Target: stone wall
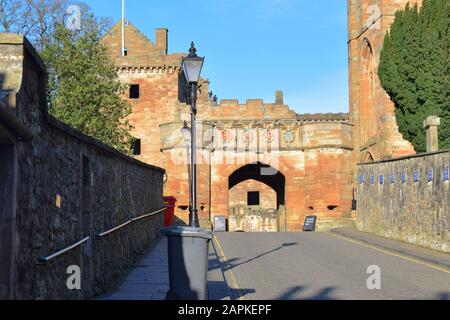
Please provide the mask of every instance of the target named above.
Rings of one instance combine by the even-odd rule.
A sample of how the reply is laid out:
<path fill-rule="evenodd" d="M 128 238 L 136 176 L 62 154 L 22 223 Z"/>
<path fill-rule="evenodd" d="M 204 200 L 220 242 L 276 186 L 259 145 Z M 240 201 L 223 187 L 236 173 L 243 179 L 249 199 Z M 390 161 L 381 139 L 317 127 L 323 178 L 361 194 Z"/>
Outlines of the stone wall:
<path fill-rule="evenodd" d="M 357 226 L 360 230 L 438 250 L 450 252 L 450 195 L 448 175 L 450 164 L 450 151 L 445 151 L 402 158 L 390 161 L 359 165 L 358 169 L 359 177 Z"/>
<path fill-rule="evenodd" d="M 119 230 L 101 238 L 96 235 L 146 214 L 156 212 L 163 208 L 162 189 L 164 170 L 132 159 L 65 125 L 48 115 L 45 90 L 46 72 L 41 60 L 27 40 L 20 35 L 0 34 L 0 72 L 3 80 L 0 87 L 4 98 L 0 105 L 0 123 L 10 130 L 10 142 L 0 138 L 1 165 L 5 164 L 10 171 L 0 170 L 0 228 L 0 298 L 19 299 L 80 299 L 103 293 L 159 235 L 159 231 L 163 224 L 163 214 L 159 213 L 131 223 Z M 68 290 L 66 283 L 68 277 L 67 268 L 74 265 L 81 268 L 82 280 L 81 290 Z M 44 264 L 39 264 L 38 260 L 86 238 L 90 237 L 87 243 Z M 22 139 L 6 120 L 7 114 L 32 132 L 32 140 Z"/>
<path fill-rule="evenodd" d="M 276 232 L 284 230 L 284 226 L 281 230 L 279 210 L 271 209 L 272 210 L 262 209 L 257 206 L 235 206 L 229 216 L 228 221 L 228 228 L 230 232 Z"/>
<path fill-rule="evenodd" d="M 198 175 L 199 205 L 205 205 L 205 211 L 200 213 L 205 219 L 210 215 L 227 215 L 234 203 L 234 199 L 239 193 L 244 199 L 247 195 L 248 188 L 242 188 L 230 193 L 229 177 L 246 165 L 259 161 L 279 171 L 286 179 L 284 189 L 288 229 L 292 231 L 300 231 L 306 216 L 312 214 L 319 216 L 319 225 L 326 225 L 325 229 L 342 224 L 337 220 L 350 217 L 352 196 L 351 155 L 351 125 L 343 120 L 344 115 L 309 115 L 313 120 L 301 117 L 297 120 L 264 121 L 222 120 L 209 120 L 214 127 L 213 131 L 214 139 L 212 151 L 209 150 L 210 140 L 205 132 L 197 135 L 205 139 L 196 143 L 204 148 L 199 154 L 199 159 L 210 159 L 198 165 Z M 189 201 L 187 163 L 179 160 L 187 159 L 186 149 L 182 140 L 180 130 L 182 124 L 179 122 L 161 125 L 162 140 L 161 144 L 165 159 L 164 166 L 167 170 L 168 179 L 164 191 L 178 199 L 176 213 L 179 218 L 186 221 Z M 267 143 L 267 133 L 271 133 L 273 152 L 259 154 L 257 150 L 267 150 L 263 143 Z M 241 140 L 245 132 L 252 134 L 252 143 L 246 151 Z M 248 179 L 258 180 L 256 176 L 249 176 Z M 288 132 L 294 137 L 289 139 Z M 272 129 L 265 129 L 266 124 Z M 224 139 L 229 139 L 227 144 Z"/>
<path fill-rule="evenodd" d="M 259 208 L 266 210 L 270 209 L 277 210 L 277 195 L 275 190 L 263 183 L 255 180 L 250 179 L 240 183 L 229 190 L 229 207 L 230 213 L 234 207 L 246 207 L 248 203 L 248 192 L 259 192 L 259 196 L 260 202 Z"/>

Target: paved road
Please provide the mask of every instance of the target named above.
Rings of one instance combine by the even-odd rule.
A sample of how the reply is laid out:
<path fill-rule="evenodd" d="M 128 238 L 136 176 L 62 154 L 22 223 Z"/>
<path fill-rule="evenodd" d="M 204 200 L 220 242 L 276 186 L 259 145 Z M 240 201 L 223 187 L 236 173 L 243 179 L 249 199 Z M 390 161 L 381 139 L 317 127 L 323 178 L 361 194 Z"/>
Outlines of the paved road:
<path fill-rule="evenodd" d="M 274 299 L 288 300 L 299 299 L 325 300 L 330 299 L 349 300 L 358 299 L 366 300 L 411 299 L 431 299 L 450 300 L 450 272 L 391 253 L 347 240 L 328 233 L 219 233 L 217 237 L 215 246 L 221 258 L 223 267 L 229 286 L 233 287 L 233 297 L 249 300 L 259 299 L 263 300 Z M 367 290 L 367 280 L 370 276 L 366 271 L 371 264 L 381 267 L 381 290 Z"/>

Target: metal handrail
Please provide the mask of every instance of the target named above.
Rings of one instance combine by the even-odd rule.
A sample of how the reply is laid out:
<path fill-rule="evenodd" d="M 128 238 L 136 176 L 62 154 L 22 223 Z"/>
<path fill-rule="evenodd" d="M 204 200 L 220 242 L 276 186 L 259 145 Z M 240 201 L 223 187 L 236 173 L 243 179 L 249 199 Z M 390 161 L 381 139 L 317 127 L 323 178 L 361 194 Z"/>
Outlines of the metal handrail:
<path fill-rule="evenodd" d="M 98 239 L 108 235 L 114 232 L 123 228 L 132 222 L 131 220 L 128 221 L 120 225 L 102 233 L 99 234 L 95 237 Z"/>
<path fill-rule="evenodd" d="M 70 251 L 76 248 L 89 241 L 90 239 L 89 235 L 88 237 L 87 237 L 72 245 L 55 253 L 45 257 L 40 257 L 39 256 L 38 261 L 40 264 L 44 264 L 53 259 Z"/>
<path fill-rule="evenodd" d="M 157 214 L 162 212 L 162 211 L 166 210 L 166 208 L 162 208 L 164 209 L 161 209 L 155 212 L 143 215 L 142 216 L 131 219 L 132 223 L 133 222 L 149 217 Z"/>
<path fill-rule="evenodd" d="M 90 240 L 92 238 L 89 236 L 76 243 L 57 252 L 45 257 L 43 256 L 38 258 L 39 264 L 45 264 L 49 261 L 70 251 L 82 245 Z M 145 214 L 141 216 L 132 219 L 118 226 L 97 235 L 96 238 L 99 239 L 116 231 L 117 231 L 134 222 L 148 217 L 153 216 L 167 209 L 166 205 L 164 208 L 151 213 Z"/>
<path fill-rule="evenodd" d="M 104 232 L 97 235 L 96 238 L 99 239 L 104 237 L 121 229 L 130 224 L 134 222 L 157 214 L 167 209 L 165 208 L 164 208 L 157 211 L 147 214 L 134 218 L 133 218 L 126 222 L 118 226 L 108 230 Z"/>

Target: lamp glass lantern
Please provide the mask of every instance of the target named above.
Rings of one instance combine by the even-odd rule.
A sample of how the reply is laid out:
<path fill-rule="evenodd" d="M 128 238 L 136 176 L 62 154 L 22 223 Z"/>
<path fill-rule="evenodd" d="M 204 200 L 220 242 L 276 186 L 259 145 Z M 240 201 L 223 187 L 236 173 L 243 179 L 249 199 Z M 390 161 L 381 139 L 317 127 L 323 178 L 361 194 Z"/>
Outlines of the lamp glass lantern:
<path fill-rule="evenodd" d="M 197 56 L 195 47 L 192 41 L 189 55 L 182 60 L 182 66 L 186 79 L 189 84 L 198 83 L 200 79 L 200 76 L 204 62 L 205 57 L 199 57 Z"/>

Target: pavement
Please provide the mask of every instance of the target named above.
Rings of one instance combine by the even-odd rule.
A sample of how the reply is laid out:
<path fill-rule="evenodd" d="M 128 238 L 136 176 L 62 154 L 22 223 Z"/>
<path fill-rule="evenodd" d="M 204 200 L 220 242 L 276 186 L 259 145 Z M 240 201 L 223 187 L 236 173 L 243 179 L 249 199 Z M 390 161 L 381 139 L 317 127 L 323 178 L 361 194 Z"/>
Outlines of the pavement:
<path fill-rule="evenodd" d="M 450 300 L 450 255 L 357 231 L 349 228 L 342 228 L 327 232 L 305 233 L 217 233 L 211 246 L 209 258 L 208 285 L 208 299 L 213 300 L 383 300 Z M 167 251 L 167 241 L 163 237 L 150 249 L 148 254 L 132 268 L 114 290 L 98 299 L 106 300 L 164 300 L 169 287 Z M 372 274 L 367 272 L 374 266 L 380 270 L 381 289 L 369 290 L 368 281 Z"/>
<path fill-rule="evenodd" d="M 352 228 L 339 228 L 331 230 L 332 233 L 372 245 L 415 259 L 442 267 L 442 268 L 450 270 L 450 254 L 437 251 L 417 246 L 407 243 L 382 237 L 368 233 L 359 231 Z"/>
<path fill-rule="evenodd" d="M 165 300 L 169 287 L 169 279 L 167 249 L 167 242 L 166 238 L 160 238 L 150 249 L 147 255 L 131 268 L 130 272 L 108 293 L 98 298 L 100 300 Z M 208 296 L 210 300 L 230 300 L 230 292 L 228 286 L 225 282 L 223 273 L 213 246 L 211 245 L 209 260 L 208 283 Z"/>

